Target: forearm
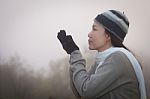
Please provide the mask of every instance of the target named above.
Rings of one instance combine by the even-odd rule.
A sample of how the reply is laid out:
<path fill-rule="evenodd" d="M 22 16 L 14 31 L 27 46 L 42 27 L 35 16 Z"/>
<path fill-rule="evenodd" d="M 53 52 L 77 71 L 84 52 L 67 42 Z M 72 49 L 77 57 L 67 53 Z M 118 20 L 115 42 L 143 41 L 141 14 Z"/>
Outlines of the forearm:
<path fill-rule="evenodd" d="M 71 57 L 70 58 L 71 60 L 70 60 L 70 65 L 72 66 L 70 67 L 70 86 L 71 86 L 71 88 L 75 96 L 77 97 L 80 98 L 81 96 L 80 96 L 79 92 L 81 93 L 80 90 L 82 90 L 82 88 L 80 89 L 80 86 L 79 86 L 80 84 L 79 85 L 75 85 L 78 86 L 76 90 L 76 88 L 74 83 L 78 83 L 78 81 L 81 81 L 80 83 L 82 83 L 82 81 L 81 80 L 82 80 L 82 78 L 81 79 L 79 79 L 81 77 L 81 75 L 83 75 L 84 73 L 81 73 L 82 71 L 84 72 L 87 73 L 87 72 L 85 72 L 86 70 L 85 70 L 85 60 L 82 57 L 80 51 L 77 51 L 71 54 Z M 94 68 L 95 68 L 95 64 L 91 66 L 90 70 L 88 71 L 88 75 L 90 75 L 93 74 L 94 71 Z M 81 62 L 80 64 L 79 63 L 78 64 L 74 62 Z M 78 70 L 81 71 L 81 72 L 76 72 L 76 70 L 78 71 Z M 82 70 L 76 69 L 76 68 L 80 68 Z M 80 68 L 80 66 L 84 68 Z M 79 91 L 77 91 L 77 89 L 79 89 Z M 80 77 L 78 77 L 78 74 Z M 83 64 L 81 65 L 81 63 Z M 73 63 L 74 65 L 72 65 Z M 76 66 L 75 68 L 74 66 Z M 75 79 L 73 80 L 73 79 Z M 74 55 L 75 54 L 75 55 Z M 83 61 L 83 62 L 82 62 Z M 83 65 L 83 66 L 82 66 Z M 74 74 L 74 75 L 73 75 Z M 79 74 L 80 74 L 80 75 Z"/>
<path fill-rule="evenodd" d="M 88 78 L 87 75 L 84 75 L 88 73 L 86 73 L 85 64 L 86 64 L 84 59 L 83 59 L 81 54 L 79 50 L 75 50 L 77 51 L 72 52 L 70 58 L 70 70 L 72 73 L 72 77 L 71 78 L 76 89 L 80 95 L 81 97 L 83 95 L 82 91 L 82 87 L 84 83 L 84 81 Z"/>

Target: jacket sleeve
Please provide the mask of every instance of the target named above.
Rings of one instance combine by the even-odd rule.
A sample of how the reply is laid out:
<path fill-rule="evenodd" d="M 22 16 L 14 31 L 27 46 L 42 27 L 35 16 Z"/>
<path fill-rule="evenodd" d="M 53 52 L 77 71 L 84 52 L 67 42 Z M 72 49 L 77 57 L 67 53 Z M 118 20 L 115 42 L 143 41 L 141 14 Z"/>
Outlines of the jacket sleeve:
<path fill-rule="evenodd" d="M 95 74 L 89 75 L 85 68 L 85 66 L 86 64 L 84 59 L 83 59 L 81 54 L 79 50 L 75 50 L 77 51 L 72 52 L 70 58 L 70 71 L 72 72 L 72 76 L 71 78 L 76 89 L 79 94 L 82 98 L 86 98 L 86 99 L 90 98 L 94 98 L 99 97 L 103 95 L 116 87 L 116 86 L 115 82 L 117 81 L 119 74 L 122 71 L 117 70 L 115 66 L 118 66 L 117 62 L 114 61 L 116 60 L 108 59 L 100 66 Z M 118 61 L 119 57 L 118 59 L 115 61 Z"/>

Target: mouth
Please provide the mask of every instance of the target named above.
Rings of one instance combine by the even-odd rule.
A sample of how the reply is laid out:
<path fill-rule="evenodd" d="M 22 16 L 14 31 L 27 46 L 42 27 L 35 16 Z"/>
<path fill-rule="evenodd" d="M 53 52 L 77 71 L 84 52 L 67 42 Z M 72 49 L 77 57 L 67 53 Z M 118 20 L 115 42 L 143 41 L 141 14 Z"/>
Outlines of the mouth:
<path fill-rule="evenodd" d="M 88 40 L 89 45 L 93 42 L 90 40 Z"/>

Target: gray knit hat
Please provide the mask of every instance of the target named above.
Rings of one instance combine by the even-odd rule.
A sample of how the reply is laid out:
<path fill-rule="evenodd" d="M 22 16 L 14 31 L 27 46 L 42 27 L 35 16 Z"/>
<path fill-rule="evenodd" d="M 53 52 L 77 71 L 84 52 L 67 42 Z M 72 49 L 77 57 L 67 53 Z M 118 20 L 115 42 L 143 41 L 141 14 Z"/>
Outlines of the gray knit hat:
<path fill-rule="evenodd" d="M 128 31 L 129 26 L 129 22 L 126 16 L 125 15 L 125 14 L 115 10 L 110 10 L 103 13 L 98 15 L 95 19 L 95 21 L 96 21 L 103 25 L 106 30 L 107 30 L 114 35 L 119 39 L 122 41 L 123 41 Z"/>

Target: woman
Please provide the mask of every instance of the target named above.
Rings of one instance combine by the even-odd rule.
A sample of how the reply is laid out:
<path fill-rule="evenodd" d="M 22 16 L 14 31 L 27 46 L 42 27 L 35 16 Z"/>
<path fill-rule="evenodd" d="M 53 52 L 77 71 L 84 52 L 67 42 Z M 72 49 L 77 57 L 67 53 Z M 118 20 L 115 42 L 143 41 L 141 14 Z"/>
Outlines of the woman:
<path fill-rule="evenodd" d="M 85 67 L 86 63 L 84 59 L 83 59 L 78 47 L 75 43 L 70 35 L 66 35 L 66 33 L 64 30 L 60 30 L 60 31 L 57 36 L 60 41 L 61 42 L 64 49 L 69 55 L 70 53 L 70 71 L 71 87 L 73 91 L 76 96 L 85 99 L 146 99 L 146 96 L 144 80 L 143 76 L 142 71 L 138 62 L 129 50 L 123 45 L 123 41 L 128 31 L 129 23 L 129 22 L 126 16 L 122 13 L 118 11 L 114 10 L 110 10 L 98 15 L 95 19 L 92 27 L 92 31 L 88 34 L 89 40 L 89 49 L 92 50 L 97 50 L 98 52 L 96 56 L 94 65 L 93 65 L 89 71 L 86 71 Z"/>

